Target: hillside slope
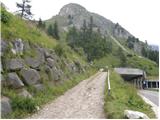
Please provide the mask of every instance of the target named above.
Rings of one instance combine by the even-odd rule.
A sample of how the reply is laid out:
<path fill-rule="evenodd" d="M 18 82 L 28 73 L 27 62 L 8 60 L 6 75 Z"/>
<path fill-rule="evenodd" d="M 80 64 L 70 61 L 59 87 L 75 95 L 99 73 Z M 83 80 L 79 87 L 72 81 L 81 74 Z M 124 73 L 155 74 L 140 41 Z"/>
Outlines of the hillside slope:
<path fill-rule="evenodd" d="M 87 62 L 85 57 L 81 56 L 74 51 L 62 41 L 54 39 L 50 37 L 43 31 L 37 28 L 35 24 L 29 21 L 26 21 L 18 17 L 13 15 L 2 8 L 1 11 L 2 16 L 1 26 L 2 24 L 1 53 L 1 72 L 2 98 L 1 102 L 2 110 L 1 108 L 2 118 L 21 118 L 25 116 L 38 110 L 41 105 L 48 102 L 49 100 L 54 99 L 58 96 L 62 94 L 68 89 L 79 83 L 82 80 L 94 73 L 95 69 L 91 68 Z"/>

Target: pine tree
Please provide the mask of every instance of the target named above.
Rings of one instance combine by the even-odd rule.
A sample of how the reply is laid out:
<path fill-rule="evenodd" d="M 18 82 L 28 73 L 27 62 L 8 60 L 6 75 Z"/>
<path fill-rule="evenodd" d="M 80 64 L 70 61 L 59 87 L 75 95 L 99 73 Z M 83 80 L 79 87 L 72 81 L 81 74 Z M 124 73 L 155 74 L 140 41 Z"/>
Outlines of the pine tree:
<path fill-rule="evenodd" d="M 90 16 L 90 21 L 89 26 L 89 30 L 92 34 L 93 28 L 93 18 L 94 17 Z"/>
<path fill-rule="evenodd" d="M 127 59 L 122 49 L 122 48 L 119 47 L 118 51 L 117 52 L 119 56 L 121 62 L 121 66 L 125 67 L 127 62 Z"/>
<path fill-rule="evenodd" d="M 53 29 L 52 25 L 49 25 L 47 31 L 48 35 L 52 36 L 53 38 Z"/>
<path fill-rule="evenodd" d="M 41 17 L 40 19 L 39 17 L 38 26 L 39 27 L 41 28 L 43 24 L 42 21 Z"/>
<path fill-rule="evenodd" d="M 59 34 L 58 25 L 57 21 L 55 21 L 53 29 L 53 37 L 57 39 L 58 41 L 59 39 Z"/>
<path fill-rule="evenodd" d="M 22 3 L 16 3 L 17 7 L 17 8 L 21 9 L 17 11 L 20 13 L 21 18 L 29 19 L 32 18 L 32 14 L 33 15 L 30 10 L 31 9 L 31 5 L 29 5 L 30 1 L 28 0 L 22 0 Z"/>
<path fill-rule="evenodd" d="M 45 22 L 43 22 L 41 18 L 39 18 L 38 25 L 36 25 L 40 28 L 45 29 L 45 25 L 46 27 Z"/>

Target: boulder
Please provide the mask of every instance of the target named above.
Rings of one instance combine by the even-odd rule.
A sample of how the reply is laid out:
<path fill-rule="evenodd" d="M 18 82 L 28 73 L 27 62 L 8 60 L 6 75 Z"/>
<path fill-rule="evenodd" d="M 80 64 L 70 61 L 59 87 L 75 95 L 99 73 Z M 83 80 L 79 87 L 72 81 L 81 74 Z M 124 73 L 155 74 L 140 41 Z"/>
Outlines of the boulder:
<path fill-rule="evenodd" d="M 53 67 L 52 70 L 54 78 L 55 79 L 52 79 L 56 81 L 61 79 L 61 71 L 59 70 L 55 67 Z"/>
<path fill-rule="evenodd" d="M 50 55 L 49 50 L 45 49 L 44 50 L 44 54 L 45 58 L 47 58 L 51 57 L 51 53 Z"/>
<path fill-rule="evenodd" d="M 59 80 L 60 78 L 60 71 L 59 73 L 56 67 L 50 68 L 50 67 L 46 65 L 45 68 L 45 70 L 48 75 L 50 80 Z"/>
<path fill-rule="evenodd" d="M 23 68 L 20 73 L 21 73 L 21 75 L 23 78 L 24 82 L 28 85 L 32 85 L 38 83 L 39 79 L 40 81 L 40 76 L 38 72 L 34 69 L 29 69 Z"/>
<path fill-rule="evenodd" d="M 22 97 L 28 98 L 26 97 L 31 98 L 32 98 L 32 95 L 27 91 L 28 90 L 22 89 L 18 95 Z"/>
<path fill-rule="evenodd" d="M 9 98 L 3 96 L 1 99 L 1 115 L 4 116 L 12 112 L 12 110 L 10 102 L 11 102 Z"/>
<path fill-rule="evenodd" d="M 129 110 L 125 110 L 124 113 L 125 118 L 132 119 L 149 119 L 149 117 L 145 114 L 141 112 Z"/>
<path fill-rule="evenodd" d="M 2 40 L 1 41 L 1 56 L 3 56 L 8 47 L 8 43 L 6 41 Z"/>
<path fill-rule="evenodd" d="M 37 56 L 37 57 L 43 64 L 45 62 L 44 49 L 42 48 L 36 48 Z"/>
<path fill-rule="evenodd" d="M 24 86 L 23 82 L 22 82 L 16 73 L 12 72 L 13 73 L 9 73 L 7 77 L 7 80 L 9 84 L 10 85 L 14 88 L 20 88 Z"/>
<path fill-rule="evenodd" d="M 18 59 L 14 58 L 16 59 L 11 59 L 6 62 L 6 66 L 7 70 L 19 70 L 24 67 L 24 63 L 23 59 Z"/>
<path fill-rule="evenodd" d="M 6 80 L 2 74 L 1 75 L 1 80 L 0 78 L 1 82 L 0 82 L 2 86 L 6 86 Z"/>
<path fill-rule="evenodd" d="M 28 41 L 23 41 L 24 47 L 24 51 L 27 51 L 31 49 L 31 48 Z"/>
<path fill-rule="evenodd" d="M 40 59 L 41 58 L 36 58 L 26 57 L 25 60 L 26 64 L 30 66 L 32 68 L 38 68 L 42 63 Z"/>
<path fill-rule="evenodd" d="M 50 49 L 44 49 L 44 54 L 46 59 L 47 58 L 56 59 L 57 57 L 54 50 Z"/>
<path fill-rule="evenodd" d="M 13 45 L 12 52 L 15 54 L 19 54 L 18 53 L 22 55 L 23 53 L 24 47 L 24 43 L 23 45 L 22 39 L 18 38 L 20 39 L 15 39 L 17 40 L 13 41 Z M 13 51 L 14 51 L 15 52 L 13 52 Z"/>
<path fill-rule="evenodd" d="M 48 75 L 50 80 L 54 80 L 54 75 L 52 69 L 48 66 L 46 64 L 45 69 L 45 70 Z"/>
<path fill-rule="evenodd" d="M 42 84 L 35 84 L 34 87 L 35 87 L 37 91 L 41 91 L 44 90 L 44 85 Z"/>
<path fill-rule="evenodd" d="M 46 61 L 47 61 L 47 65 L 52 68 L 55 64 L 55 61 L 53 59 L 49 58 L 47 58 Z"/>

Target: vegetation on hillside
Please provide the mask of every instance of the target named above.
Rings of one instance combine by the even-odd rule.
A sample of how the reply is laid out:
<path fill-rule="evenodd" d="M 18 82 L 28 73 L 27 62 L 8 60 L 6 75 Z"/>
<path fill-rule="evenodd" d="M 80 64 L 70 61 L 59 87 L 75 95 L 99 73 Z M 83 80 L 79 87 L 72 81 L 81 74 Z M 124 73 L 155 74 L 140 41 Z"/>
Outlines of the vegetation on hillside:
<path fill-rule="evenodd" d="M 2 37 L 3 41 L 8 41 L 8 44 L 16 39 L 20 38 L 24 41 L 28 41 L 30 45 L 37 45 L 44 48 L 54 49 L 56 54 L 59 56 L 62 61 L 66 60 L 72 63 L 73 62 L 77 60 L 81 63 L 82 66 L 86 66 L 85 72 L 76 73 L 72 74 L 69 71 L 67 67 L 63 67 L 65 63 L 61 62 L 57 63 L 59 64 L 68 80 L 63 80 L 57 84 L 54 84 L 49 81 L 47 76 L 43 68 L 40 68 L 40 71 L 41 81 L 44 86 L 45 89 L 41 91 L 36 90 L 32 85 L 25 85 L 24 89 L 33 94 L 33 98 L 27 98 L 19 97 L 18 94 L 18 90 L 12 88 L 7 86 L 3 86 L 2 89 L 2 95 L 10 98 L 12 102 L 11 103 L 13 111 L 11 114 L 2 117 L 5 118 L 22 118 L 29 114 L 31 114 L 44 104 L 52 100 L 61 95 L 67 90 L 71 88 L 77 84 L 82 80 L 86 79 L 87 78 L 96 72 L 95 68 L 90 66 L 87 64 L 85 56 L 82 56 L 71 49 L 66 43 L 61 40 L 57 40 L 52 37 L 50 37 L 45 33 L 41 27 L 40 28 L 32 21 L 27 21 L 6 11 L 3 7 L 1 11 L 1 13 Z M 23 56 L 15 55 L 11 54 L 11 51 L 8 51 L 4 54 L 3 59 L 6 58 L 10 59 L 13 58 L 22 58 L 26 56 L 34 57 L 35 51 L 34 52 L 34 47 L 30 46 L 30 50 L 27 51 Z M 3 76 L 6 77 L 7 75 L 7 71 L 3 71 Z"/>
<path fill-rule="evenodd" d="M 87 24 L 85 20 L 84 19 L 83 27 L 82 25 L 81 30 L 78 30 L 74 27 L 70 28 L 69 32 L 68 32 L 66 40 L 67 40 L 68 45 L 72 47 L 74 50 L 78 48 L 82 48 L 86 54 L 89 62 L 95 59 L 98 59 L 104 56 L 112 51 L 112 46 L 111 42 L 107 41 L 105 37 L 101 36 L 102 35 L 98 32 L 93 31 L 93 20 L 91 16 L 90 22 L 87 26 Z"/>
<path fill-rule="evenodd" d="M 108 86 L 107 81 L 106 79 L 105 96 L 105 103 L 104 108 L 107 118 L 112 119 L 120 119 L 124 118 L 124 110 L 129 109 L 129 110 L 133 110 L 142 112 L 146 114 L 151 118 L 155 118 L 155 115 L 150 106 L 143 101 L 140 96 L 137 95 L 137 91 L 135 87 L 131 84 L 124 81 L 118 74 L 113 71 L 110 71 L 110 76 L 111 88 L 111 92 L 109 96 L 108 93 Z"/>
<path fill-rule="evenodd" d="M 1 27 L 2 27 L 1 31 L 1 35 L 2 39 L 11 41 L 12 40 L 19 38 L 23 39 L 22 40 L 30 42 L 30 43 L 39 45 L 46 48 L 53 48 L 55 47 L 57 43 L 56 40 L 50 37 L 44 32 L 36 27 L 35 27 L 34 23 L 33 23 L 29 21 L 24 20 L 17 16 L 15 16 L 8 12 L 2 7 L 1 8 Z"/>

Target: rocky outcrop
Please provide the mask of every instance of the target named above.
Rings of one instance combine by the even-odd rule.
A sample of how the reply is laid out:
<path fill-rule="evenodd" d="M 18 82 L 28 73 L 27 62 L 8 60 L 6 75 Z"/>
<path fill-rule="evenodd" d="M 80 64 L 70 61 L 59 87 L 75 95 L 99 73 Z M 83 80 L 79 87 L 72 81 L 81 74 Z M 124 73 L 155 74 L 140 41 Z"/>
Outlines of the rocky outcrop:
<path fill-rule="evenodd" d="M 54 16 L 49 20 L 49 24 L 50 23 L 54 22 L 53 23 L 58 19 L 63 19 L 58 21 L 60 31 L 68 31 L 69 28 L 73 26 L 74 26 L 79 29 L 82 27 L 84 19 L 85 20 L 86 20 L 87 25 L 90 21 L 90 17 L 92 16 L 93 17 L 93 21 L 94 27 L 93 25 L 93 30 L 98 31 L 99 28 L 101 33 L 101 34 L 107 36 L 111 35 L 115 35 L 115 37 L 129 38 L 128 37 L 128 36 L 132 36 L 128 31 L 121 27 L 115 29 L 115 26 L 116 24 L 102 16 L 95 13 L 90 12 L 88 11 L 82 6 L 78 4 L 73 3 L 69 3 L 71 4 L 64 5 L 60 10 L 59 14 L 55 16 Z"/>
<path fill-rule="evenodd" d="M 38 83 L 39 79 L 40 81 L 40 76 L 38 72 L 34 69 L 29 69 L 26 68 L 22 69 L 20 73 L 21 73 L 21 75 L 23 78 L 24 82 L 28 85 L 32 85 Z"/>
<path fill-rule="evenodd" d="M 22 69 L 24 66 L 24 60 L 22 59 L 15 59 L 17 58 L 13 59 L 7 60 L 6 65 L 7 70 L 13 70 L 13 71 Z"/>
<path fill-rule="evenodd" d="M 124 113 L 125 118 L 132 119 L 149 119 L 149 117 L 145 114 L 141 112 L 129 110 L 125 110 Z"/>
<path fill-rule="evenodd" d="M 13 86 L 11 87 L 18 89 L 16 88 L 20 88 L 24 86 L 23 82 L 22 82 L 16 73 L 9 73 L 7 78 L 9 85 Z"/>
<path fill-rule="evenodd" d="M 12 112 L 11 104 L 10 103 L 10 99 L 6 97 L 3 96 L 1 99 L 1 115 L 4 116 Z"/>
<path fill-rule="evenodd" d="M 116 23 L 113 29 L 113 36 L 117 37 L 118 38 L 123 38 L 127 39 L 129 35 L 130 36 L 133 36 L 121 26 L 117 23 L 117 25 Z"/>

